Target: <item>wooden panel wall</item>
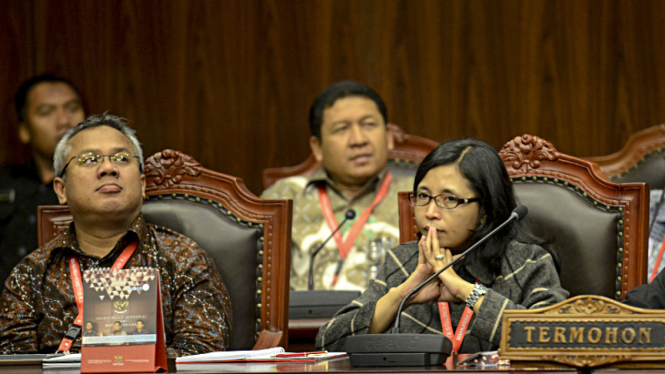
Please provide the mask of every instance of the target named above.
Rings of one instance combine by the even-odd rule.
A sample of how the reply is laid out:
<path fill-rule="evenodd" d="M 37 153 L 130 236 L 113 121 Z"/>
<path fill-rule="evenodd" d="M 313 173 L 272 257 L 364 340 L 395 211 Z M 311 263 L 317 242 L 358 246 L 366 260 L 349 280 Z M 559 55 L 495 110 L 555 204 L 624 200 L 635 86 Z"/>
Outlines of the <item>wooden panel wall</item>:
<path fill-rule="evenodd" d="M 552 141 L 560 151 L 580 156 L 603 155 L 619 150 L 630 133 L 665 121 L 665 2 L 657 0 L 627 1 L 565 0 L 450 0 L 194 0 L 184 1 L 136 0 L 112 1 L 41 0 L 1 1 L 0 7 L 0 79 L 0 132 L 0 163 L 25 159 L 28 155 L 15 138 L 16 115 L 13 110 L 13 94 L 21 81 L 44 70 L 68 76 L 81 88 L 91 113 L 109 112 L 131 118 L 147 154 L 169 147 L 191 154 L 205 166 L 244 178 L 251 190 L 260 194 L 262 168 L 297 164 L 308 155 L 308 108 L 315 95 L 329 84 L 340 79 L 357 79 L 375 88 L 387 101 L 390 119 L 411 133 L 439 140 L 473 136 L 487 141 L 498 148 L 515 135 L 533 133 Z"/>

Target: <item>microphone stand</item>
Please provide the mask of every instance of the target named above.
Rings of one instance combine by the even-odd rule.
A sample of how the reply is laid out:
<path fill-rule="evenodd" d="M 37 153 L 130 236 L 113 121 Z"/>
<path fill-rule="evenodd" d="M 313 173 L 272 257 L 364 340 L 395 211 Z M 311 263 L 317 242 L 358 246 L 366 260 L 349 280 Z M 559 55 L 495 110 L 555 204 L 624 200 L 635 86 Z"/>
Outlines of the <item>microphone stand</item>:
<path fill-rule="evenodd" d="M 308 281 L 308 291 L 290 291 L 289 314 L 289 318 L 330 318 L 340 309 L 361 295 L 359 291 L 314 290 L 313 274 L 314 266 L 314 258 L 324 247 L 329 240 L 336 234 L 347 221 L 355 218 L 355 211 L 351 210 L 347 210 L 345 214 L 345 218 L 317 249 L 313 251 L 310 257 Z"/>

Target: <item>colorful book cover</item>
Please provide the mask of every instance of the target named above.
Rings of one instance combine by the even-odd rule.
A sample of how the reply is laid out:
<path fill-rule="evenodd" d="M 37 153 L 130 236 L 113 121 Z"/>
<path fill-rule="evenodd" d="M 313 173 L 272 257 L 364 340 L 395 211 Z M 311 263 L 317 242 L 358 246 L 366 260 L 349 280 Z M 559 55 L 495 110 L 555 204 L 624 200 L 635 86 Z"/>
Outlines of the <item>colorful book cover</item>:
<path fill-rule="evenodd" d="M 135 268 L 118 270 L 104 269 L 86 270 L 83 275 L 84 287 L 84 297 L 81 372 L 122 372 L 155 371 L 161 368 L 166 369 L 163 322 L 160 291 L 159 270 L 151 268 Z M 164 366 L 160 365 L 159 356 L 164 356 Z"/>

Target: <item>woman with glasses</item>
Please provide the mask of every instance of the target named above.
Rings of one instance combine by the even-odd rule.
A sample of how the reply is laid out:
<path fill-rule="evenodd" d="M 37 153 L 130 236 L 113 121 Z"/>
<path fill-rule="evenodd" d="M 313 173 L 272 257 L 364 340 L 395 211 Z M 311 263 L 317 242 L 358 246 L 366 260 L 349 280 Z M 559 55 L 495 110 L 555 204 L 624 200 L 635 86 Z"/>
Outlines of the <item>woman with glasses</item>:
<path fill-rule="evenodd" d="M 511 181 L 498 153 L 487 143 L 472 138 L 442 143 L 424 159 L 415 175 L 414 190 L 410 195 L 421 237 L 419 241 L 406 243 L 389 250 L 376 277 L 360 297 L 339 311 L 331 321 L 319 330 L 316 346 L 331 351 L 345 351 L 345 337 L 350 335 L 389 332 L 394 322 L 399 305 L 409 292 L 436 272 L 451 262 L 454 258 L 508 219 L 517 205 Z M 412 296 L 405 304 L 400 323 L 400 333 L 444 334 L 451 339 L 455 353 L 468 353 L 497 350 L 501 335 L 501 318 L 503 310 L 540 308 L 565 300 L 569 294 L 560 285 L 558 274 L 558 260 L 554 253 L 537 244 L 535 238 L 518 222 L 514 222 L 487 240 Z"/>

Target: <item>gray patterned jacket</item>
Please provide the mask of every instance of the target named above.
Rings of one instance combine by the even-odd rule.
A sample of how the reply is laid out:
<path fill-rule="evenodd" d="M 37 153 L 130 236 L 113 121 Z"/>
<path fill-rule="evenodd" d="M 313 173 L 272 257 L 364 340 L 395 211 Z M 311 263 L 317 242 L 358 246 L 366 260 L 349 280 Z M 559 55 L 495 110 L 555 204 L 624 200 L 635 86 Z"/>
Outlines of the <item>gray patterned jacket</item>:
<path fill-rule="evenodd" d="M 497 349 L 501 335 L 501 317 L 504 309 L 531 309 L 543 307 L 565 300 L 569 294 L 561 286 L 551 255 L 540 246 L 512 241 L 501 263 L 501 275 L 493 279 L 484 272 L 480 266 L 457 264 L 454 269 L 461 277 L 470 282 L 479 281 L 490 289 L 485 297 L 478 313 L 474 314 L 459 353 L 471 353 Z M 330 322 L 321 327 L 316 339 L 317 347 L 331 351 L 345 351 L 345 338 L 350 335 L 367 333 L 376 303 L 389 289 L 402 284 L 415 269 L 418 259 L 417 241 L 403 244 L 387 252 L 384 265 L 380 269 L 376 279 L 371 281 L 368 289 L 357 299 L 337 312 Z M 438 307 L 436 301 L 423 304 L 415 304 L 408 307 L 402 312 L 400 332 L 407 333 L 443 334 Z M 450 303 L 450 312 L 454 330 L 464 310 L 465 303 Z"/>

